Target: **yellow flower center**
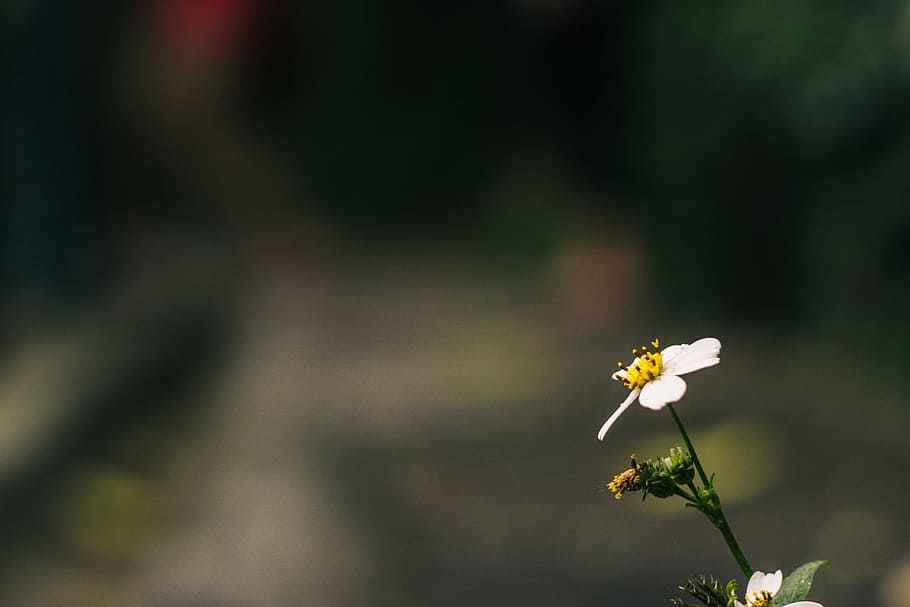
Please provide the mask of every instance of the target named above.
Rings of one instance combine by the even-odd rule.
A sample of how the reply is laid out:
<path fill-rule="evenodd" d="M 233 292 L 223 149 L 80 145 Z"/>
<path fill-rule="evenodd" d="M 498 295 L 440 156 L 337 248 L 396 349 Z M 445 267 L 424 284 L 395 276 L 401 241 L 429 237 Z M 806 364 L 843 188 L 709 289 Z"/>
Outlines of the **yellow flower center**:
<path fill-rule="evenodd" d="M 654 339 L 651 343 L 656 352 L 650 352 L 647 346 L 641 346 L 641 351 L 633 348 L 632 353 L 636 358 L 631 365 L 628 367 L 620 361 L 617 364 L 619 369 L 625 371 L 625 377 L 616 375 L 616 378 L 627 386 L 630 390 L 638 388 L 639 389 L 649 382 L 655 379 L 660 374 L 662 367 L 662 354 L 656 351 L 659 347 L 659 339 Z"/>
<path fill-rule="evenodd" d="M 749 607 L 771 607 L 772 594 L 766 590 L 761 590 L 763 591 L 753 593 L 753 597 L 749 600 L 747 596 Z"/>

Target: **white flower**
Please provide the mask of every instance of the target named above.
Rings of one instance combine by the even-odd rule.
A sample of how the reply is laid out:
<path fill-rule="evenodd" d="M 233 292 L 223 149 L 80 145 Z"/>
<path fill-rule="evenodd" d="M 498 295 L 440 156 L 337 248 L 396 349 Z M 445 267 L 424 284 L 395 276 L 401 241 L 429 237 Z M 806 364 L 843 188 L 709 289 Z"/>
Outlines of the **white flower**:
<path fill-rule="evenodd" d="M 736 607 L 770 607 L 772 598 L 778 591 L 782 585 L 783 577 L 780 569 L 774 573 L 765 574 L 759 571 L 755 571 L 748 582 L 744 598 L 748 601 L 746 605 L 737 600 L 734 603 Z M 823 607 L 821 604 L 810 601 L 800 601 L 780 607 Z"/>
<path fill-rule="evenodd" d="M 630 389 L 630 394 L 603 425 L 598 433 L 598 439 L 603 440 L 606 433 L 622 413 L 638 398 L 641 406 L 654 410 L 660 410 L 670 403 L 679 401 L 686 392 L 686 382 L 678 376 L 718 364 L 721 344 L 717 338 L 702 338 L 693 343 L 670 346 L 659 352 L 650 352 L 646 346 L 642 346 L 640 353 L 636 348 L 632 352 L 636 357 L 627 368 L 622 362 L 618 363 L 619 370 L 613 374 L 612 378 L 623 383 Z M 655 340 L 651 343 L 655 349 L 659 348 L 659 341 Z"/>

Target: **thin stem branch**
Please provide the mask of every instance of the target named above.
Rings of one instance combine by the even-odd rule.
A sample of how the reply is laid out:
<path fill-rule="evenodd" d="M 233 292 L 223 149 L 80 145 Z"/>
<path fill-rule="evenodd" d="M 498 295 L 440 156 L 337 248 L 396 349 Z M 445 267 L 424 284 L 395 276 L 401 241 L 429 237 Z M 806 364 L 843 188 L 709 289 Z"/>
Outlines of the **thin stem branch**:
<path fill-rule="evenodd" d="M 704 486 L 709 493 L 708 498 L 703 498 L 690 482 L 690 487 L 694 492 L 701 510 L 721 532 L 730 550 L 746 578 L 751 577 L 753 571 L 737 542 L 722 509 L 719 497 L 713 489 L 711 481 L 706 474 L 689 437 L 681 421 L 672 404 L 668 404 L 667 406 L 681 434 Z"/>
<path fill-rule="evenodd" d="M 688 501 L 694 504 L 699 505 L 700 503 L 697 498 L 695 493 L 690 493 L 678 486 L 675 489 L 675 494 L 682 497 Z"/>
<path fill-rule="evenodd" d="M 703 468 L 687 433 L 683 425 L 672 404 L 668 404 L 667 406 L 686 444 L 688 450 L 692 458 L 703 484 L 707 487 L 711 484 Z"/>

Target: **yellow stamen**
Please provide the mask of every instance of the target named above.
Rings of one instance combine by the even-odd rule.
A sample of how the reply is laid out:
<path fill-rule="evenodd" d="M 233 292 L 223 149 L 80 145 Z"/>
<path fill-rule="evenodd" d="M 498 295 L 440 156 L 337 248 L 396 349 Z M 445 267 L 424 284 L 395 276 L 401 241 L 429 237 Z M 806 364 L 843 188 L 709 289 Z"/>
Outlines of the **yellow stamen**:
<path fill-rule="evenodd" d="M 619 368 L 627 371 L 625 377 L 615 377 L 630 389 L 639 389 L 649 382 L 654 380 L 660 375 L 662 368 L 662 356 L 660 352 L 655 352 L 651 353 L 646 346 L 641 346 L 642 356 L 633 362 L 635 364 L 627 368 L 622 363 L 618 363 Z M 659 340 L 656 339 L 651 342 L 655 349 L 659 347 Z M 634 348 L 632 351 L 633 355 L 638 356 L 639 350 Z"/>
<path fill-rule="evenodd" d="M 771 607 L 772 594 L 768 590 L 763 590 L 759 592 L 754 592 L 752 598 L 747 597 L 749 607 Z"/>

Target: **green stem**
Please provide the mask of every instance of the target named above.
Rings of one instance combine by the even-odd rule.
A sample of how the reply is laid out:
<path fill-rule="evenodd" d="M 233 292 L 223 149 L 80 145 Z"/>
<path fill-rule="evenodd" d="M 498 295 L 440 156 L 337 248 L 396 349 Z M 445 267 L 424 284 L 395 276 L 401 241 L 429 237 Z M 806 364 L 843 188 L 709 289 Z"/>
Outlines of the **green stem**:
<path fill-rule="evenodd" d="M 705 487 L 709 487 L 711 484 L 700 462 L 689 437 L 683 425 L 672 404 L 668 404 L 667 406 L 685 442 L 690 455 L 691 455 L 696 468 Z"/>
<path fill-rule="evenodd" d="M 696 492 L 690 493 L 678 486 L 675 489 L 675 494 L 682 497 L 691 503 L 696 505 L 700 504 L 696 496 Z"/>
<path fill-rule="evenodd" d="M 752 577 L 753 571 L 746 558 L 739 546 L 725 517 L 718 503 L 716 513 L 720 524 L 716 525 L 721 532 L 746 579 Z"/>
<path fill-rule="evenodd" d="M 692 443 L 681 421 L 672 404 L 668 404 L 667 406 L 678 428 L 700 477 L 709 495 L 704 498 L 696 490 L 695 495 L 698 499 L 697 503 L 702 505 L 701 510 L 721 532 L 730 550 L 746 578 L 751 577 L 753 571 L 737 542 L 722 509 L 719 497 L 713 487 L 702 466 Z M 690 484 L 691 489 L 695 490 L 694 485 Z"/>

